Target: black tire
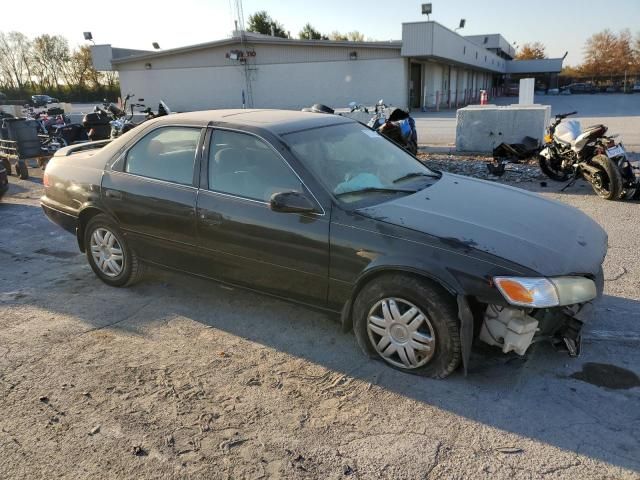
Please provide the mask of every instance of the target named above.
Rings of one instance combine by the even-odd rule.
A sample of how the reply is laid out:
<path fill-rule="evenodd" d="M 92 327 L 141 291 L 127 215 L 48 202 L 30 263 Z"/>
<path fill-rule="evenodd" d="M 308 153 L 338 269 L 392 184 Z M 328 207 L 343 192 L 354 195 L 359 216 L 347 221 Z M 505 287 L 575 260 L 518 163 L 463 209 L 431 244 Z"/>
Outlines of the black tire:
<path fill-rule="evenodd" d="M 12 167 L 10 161 L 6 158 L 2 158 L 1 160 L 4 167 L 7 173 L 7 175 L 11 175 L 12 169 Z"/>
<path fill-rule="evenodd" d="M 25 180 L 29 178 L 28 166 L 24 160 L 18 160 L 16 164 L 16 173 L 19 177 L 20 179 Z"/>
<path fill-rule="evenodd" d="M 555 167 L 557 160 L 549 159 L 541 155 L 538 156 L 539 161 L 539 165 L 543 173 L 551 179 L 555 181 L 562 182 L 567 181 L 569 177 L 569 174 L 560 170 Z"/>
<path fill-rule="evenodd" d="M 130 247 L 127 241 L 115 222 L 110 218 L 103 214 L 98 214 L 90 219 L 84 230 L 84 246 L 89 264 L 96 275 L 105 283 L 111 286 L 118 287 L 128 286 L 132 285 L 141 279 L 144 273 L 144 264 L 141 263 L 137 255 Z M 92 254 L 91 243 L 91 237 L 97 229 L 105 229 L 114 235 L 122 250 L 122 269 L 120 273 L 114 276 L 110 276 L 104 273 L 97 264 Z"/>
<path fill-rule="evenodd" d="M 607 200 L 618 200 L 622 194 L 623 184 L 619 170 L 615 164 L 606 156 L 601 154 L 594 156 L 591 160 L 592 165 L 599 169 L 599 177 L 591 182 L 592 188 L 597 195 Z"/>
<path fill-rule="evenodd" d="M 353 312 L 354 329 L 357 341 L 363 352 L 372 358 L 382 360 L 392 367 L 405 372 L 435 378 L 443 378 L 454 372 L 461 362 L 461 347 L 456 303 L 453 297 L 435 283 L 414 276 L 398 273 L 390 273 L 376 278 L 366 285 L 359 293 L 354 303 Z M 412 368 L 405 368 L 391 362 L 376 350 L 367 327 L 370 313 L 380 301 L 389 298 L 408 302 L 416 307 L 427 317 L 433 340 L 433 349 L 426 363 Z"/>

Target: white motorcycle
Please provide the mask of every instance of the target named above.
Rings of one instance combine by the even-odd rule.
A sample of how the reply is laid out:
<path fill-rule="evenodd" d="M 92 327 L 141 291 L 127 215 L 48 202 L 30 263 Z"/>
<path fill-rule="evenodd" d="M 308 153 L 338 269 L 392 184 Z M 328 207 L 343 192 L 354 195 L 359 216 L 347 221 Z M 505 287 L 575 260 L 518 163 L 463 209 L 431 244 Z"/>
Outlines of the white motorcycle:
<path fill-rule="evenodd" d="M 579 120 L 562 121 L 578 112 L 572 112 L 564 114 L 556 115 L 555 120 L 548 128 L 544 140 L 545 145 L 539 154 L 539 163 L 542 171 L 550 178 L 557 181 L 570 181 L 562 190 L 573 184 L 577 179 L 582 178 L 589 182 L 597 195 L 608 200 L 629 199 L 640 199 L 640 161 L 629 159 L 622 143 L 615 143 L 616 136 L 604 136 L 608 128 L 604 125 L 595 125 L 582 129 Z"/>

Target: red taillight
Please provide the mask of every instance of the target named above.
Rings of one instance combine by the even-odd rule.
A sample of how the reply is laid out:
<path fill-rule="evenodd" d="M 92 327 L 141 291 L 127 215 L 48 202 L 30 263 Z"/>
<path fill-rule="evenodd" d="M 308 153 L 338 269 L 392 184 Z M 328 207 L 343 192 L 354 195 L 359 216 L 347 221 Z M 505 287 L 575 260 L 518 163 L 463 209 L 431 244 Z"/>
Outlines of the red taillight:
<path fill-rule="evenodd" d="M 45 187 L 49 187 L 50 185 L 49 181 L 49 177 L 46 171 L 46 169 L 43 176 L 43 184 Z"/>

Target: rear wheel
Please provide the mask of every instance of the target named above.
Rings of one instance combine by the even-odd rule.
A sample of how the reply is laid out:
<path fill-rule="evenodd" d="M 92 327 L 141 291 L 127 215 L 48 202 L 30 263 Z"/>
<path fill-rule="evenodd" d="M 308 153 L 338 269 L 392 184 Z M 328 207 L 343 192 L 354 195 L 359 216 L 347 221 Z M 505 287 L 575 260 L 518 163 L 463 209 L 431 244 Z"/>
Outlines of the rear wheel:
<path fill-rule="evenodd" d="M 118 287 L 131 285 L 140 279 L 143 274 L 143 265 L 139 260 L 136 254 L 129 246 L 121 231 L 113 221 L 105 215 L 99 214 L 90 219 L 85 229 L 84 242 L 87 259 L 94 272 L 101 280 L 109 285 Z"/>
<path fill-rule="evenodd" d="M 354 329 L 358 343 L 364 352 L 371 357 L 381 359 L 391 366 L 404 372 L 437 378 L 445 378 L 457 368 L 461 360 L 461 349 L 455 300 L 438 286 L 420 278 L 402 274 L 389 274 L 377 278 L 365 286 L 358 296 L 354 304 Z"/>
<path fill-rule="evenodd" d="M 553 157 L 549 159 L 539 154 L 539 164 L 541 169 L 543 173 L 553 180 L 561 182 L 568 180 L 569 174 L 562 170 L 562 163 L 561 159 Z"/>
<path fill-rule="evenodd" d="M 622 179 L 619 171 L 616 165 L 609 158 L 604 155 L 595 155 L 591 161 L 592 165 L 599 170 L 591 178 L 591 185 L 596 194 L 602 198 L 609 200 L 616 200 L 620 198 L 622 191 Z"/>

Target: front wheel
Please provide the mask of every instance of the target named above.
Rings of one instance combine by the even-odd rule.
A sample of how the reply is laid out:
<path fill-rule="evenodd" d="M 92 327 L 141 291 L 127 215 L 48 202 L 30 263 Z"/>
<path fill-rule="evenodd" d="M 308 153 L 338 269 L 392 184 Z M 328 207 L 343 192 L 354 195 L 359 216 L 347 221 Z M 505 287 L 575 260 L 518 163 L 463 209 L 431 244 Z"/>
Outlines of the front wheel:
<path fill-rule="evenodd" d="M 551 179 L 555 181 L 563 182 L 568 180 L 569 176 L 567 172 L 562 169 L 562 160 L 553 157 L 551 158 L 547 158 L 543 155 L 539 155 L 539 164 L 542 172 L 546 175 Z"/>
<path fill-rule="evenodd" d="M 595 193 L 602 198 L 609 200 L 616 200 L 620 198 L 622 191 L 622 179 L 619 171 L 616 165 L 609 158 L 604 155 L 597 155 L 592 158 L 591 163 L 598 171 L 589 178 L 590 182 Z"/>
<path fill-rule="evenodd" d="M 88 261 L 95 274 L 106 284 L 117 287 L 131 285 L 140 279 L 143 273 L 143 265 L 139 260 L 136 254 L 129 246 L 121 231 L 113 221 L 105 215 L 99 214 L 89 220 L 85 228 L 84 243 Z"/>
<path fill-rule="evenodd" d="M 456 305 L 453 298 L 436 285 L 417 277 L 401 274 L 388 274 L 377 278 L 365 286 L 356 299 L 353 310 L 355 335 L 362 350 L 371 357 L 381 359 L 391 366 L 404 372 L 437 378 L 445 378 L 457 368 L 461 360 L 461 347 Z"/>

